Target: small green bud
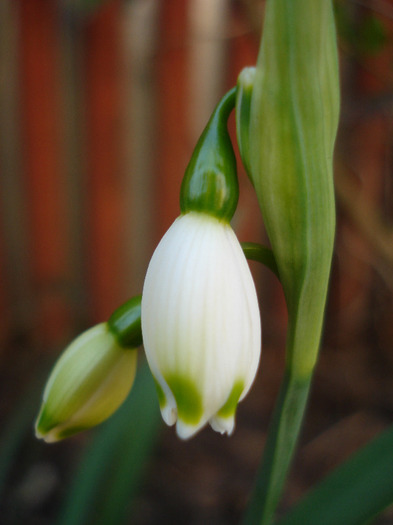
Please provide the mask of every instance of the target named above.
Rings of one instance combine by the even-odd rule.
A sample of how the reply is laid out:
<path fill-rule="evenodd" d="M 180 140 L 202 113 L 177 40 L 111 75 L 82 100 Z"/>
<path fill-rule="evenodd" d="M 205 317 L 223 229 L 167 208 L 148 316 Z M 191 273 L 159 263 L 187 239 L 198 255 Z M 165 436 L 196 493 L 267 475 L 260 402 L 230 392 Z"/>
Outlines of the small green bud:
<path fill-rule="evenodd" d="M 137 352 L 120 346 L 114 335 L 109 329 L 108 323 L 101 323 L 88 330 L 75 339 L 66 349 L 60 357 L 52 371 L 44 391 L 42 405 L 35 426 L 36 436 L 43 439 L 47 442 L 54 442 L 65 438 L 96 425 L 102 422 L 118 409 L 127 396 L 132 386 L 136 372 Z"/>
<path fill-rule="evenodd" d="M 141 316 L 141 294 L 132 298 L 115 310 L 108 321 L 109 330 L 114 334 L 119 344 L 125 348 L 136 348 L 142 345 Z"/>
<path fill-rule="evenodd" d="M 236 209 L 239 194 L 236 165 L 236 160 L 231 141 L 227 128 L 227 120 L 235 104 L 236 88 L 232 88 L 221 100 L 214 111 L 196 146 L 183 178 L 180 196 L 180 206 L 183 214 L 191 211 L 203 212 L 223 220 L 230 221 Z"/>

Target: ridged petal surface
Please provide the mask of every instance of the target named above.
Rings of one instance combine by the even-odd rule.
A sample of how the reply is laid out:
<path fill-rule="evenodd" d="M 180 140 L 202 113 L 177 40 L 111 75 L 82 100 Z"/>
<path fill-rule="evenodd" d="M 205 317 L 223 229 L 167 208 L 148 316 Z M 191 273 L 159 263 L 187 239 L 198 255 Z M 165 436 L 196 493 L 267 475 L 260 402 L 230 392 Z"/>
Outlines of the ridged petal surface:
<path fill-rule="evenodd" d="M 165 404 L 161 403 L 162 415 L 167 424 L 173 424 L 177 419 L 177 431 L 180 437 L 188 438 L 211 420 L 214 429 L 229 433 L 233 430 L 234 412 L 238 399 L 235 399 L 233 410 L 216 417 L 229 398 L 235 384 L 242 385 L 239 394 L 241 400 L 249 389 L 256 373 L 260 356 L 261 332 L 258 303 L 255 288 L 248 265 L 236 236 L 229 224 L 203 213 L 190 212 L 179 217 L 164 236 L 154 253 L 147 272 L 142 297 L 142 327 L 145 350 L 151 370 L 165 397 Z M 201 409 L 198 413 L 198 401 Z"/>

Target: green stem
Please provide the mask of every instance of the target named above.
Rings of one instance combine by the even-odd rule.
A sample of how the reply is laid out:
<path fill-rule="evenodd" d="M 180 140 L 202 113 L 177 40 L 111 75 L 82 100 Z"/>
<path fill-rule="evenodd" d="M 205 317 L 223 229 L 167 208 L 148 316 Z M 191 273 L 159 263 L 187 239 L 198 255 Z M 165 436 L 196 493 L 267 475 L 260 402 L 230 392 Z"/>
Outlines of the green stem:
<path fill-rule="evenodd" d="M 267 525 L 272 523 L 275 510 L 278 504 L 301 428 L 311 382 L 311 376 L 301 380 L 294 378 L 290 372 L 286 371 L 281 387 L 280 394 L 277 401 L 269 430 L 263 458 L 258 472 L 256 486 L 244 520 L 244 525 Z"/>
<path fill-rule="evenodd" d="M 263 264 L 271 270 L 277 277 L 279 280 L 279 274 L 275 258 L 272 250 L 264 246 L 257 243 L 249 242 L 242 242 L 241 245 L 246 258 Z"/>
<path fill-rule="evenodd" d="M 110 330 L 114 335 L 121 346 L 125 348 L 136 348 L 142 345 L 141 316 L 141 300 L 142 296 L 138 295 L 127 301 L 113 312 L 108 321 L 108 325 Z"/>
<path fill-rule="evenodd" d="M 267 525 L 272 524 L 290 466 L 302 423 L 313 372 L 317 360 L 334 242 L 335 214 L 332 167 L 332 157 L 339 112 L 339 94 L 337 50 L 332 0 L 267 0 L 262 39 L 256 70 L 247 77 L 239 80 L 238 114 L 243 122 L 237 122 L 242 154 L 254 185 L 262 212 L 266 229 L 278 268 L 288 310 L 288 326 L 286 356 L 286 371 L 268 435 L 267 442 L 253 497 L 244 523 Z"/>

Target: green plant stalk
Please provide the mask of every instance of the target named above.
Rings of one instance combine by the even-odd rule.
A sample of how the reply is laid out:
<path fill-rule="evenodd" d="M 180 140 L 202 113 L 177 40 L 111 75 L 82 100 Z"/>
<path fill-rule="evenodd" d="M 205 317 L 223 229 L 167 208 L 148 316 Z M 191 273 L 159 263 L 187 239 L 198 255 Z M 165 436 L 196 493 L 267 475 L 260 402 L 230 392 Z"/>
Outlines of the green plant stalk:
<path fill-rule="evenodd" d="M 335 217 L 332 165 L 333 150 L 338 121 L 339 103 L 337 48 L 332 5 L 330 0 L 267 0 L 262 42 L 255 72 L 247 76 L 243 104 L 239 103 L 239 119 L 248 119 L 246 111 L 250 88 L 248 84 L 253 83 L 248 126 L 241 122 L 237 123 L 242 145 L 241 152 L 255 187 L 286 300 L 288 311 L 288 328 L 286 354 L 286 371 L 268 435 L 267 444 L 252 500 L 245 518 L 245 523 L 267 525 L 271 523 L 282 492 L 300 430 L 319 347 L 334 243 Z"/>
<path fill-rule="evenodd" d="M 279 280 L 279 274 L 277 266 L 274 255 L 271 249 L 257 243 L 249 242 L 242 242 L 241 244 L 244 254 L 247 259 L 255 261 L 263 264 L 271 270 L 276 276 Z"/>
<path fill-rule="evenodd" d="M 117 339 L 118 344 L 124 348 L 136 348 L 142 345 L 141 316 L 141 294 L 128 300 L 113 312 L 108 321 L 108 327 Z"/>
<path fill-rule="evenodd" d="M 245 524 L 267 524 L 272 522 L 275 510 L 279 501 L 283 484 L 284 484 L 288 468 L 296 446 L 297 437 L 299 433 L 311 383 L 311 377 L 298 381 L 291 373 L 287 371 L 282 382 L 281 388 L 271 422 L 264 452 L 264 457 L 259 470 L 253 496 L 245 517 Z"/>

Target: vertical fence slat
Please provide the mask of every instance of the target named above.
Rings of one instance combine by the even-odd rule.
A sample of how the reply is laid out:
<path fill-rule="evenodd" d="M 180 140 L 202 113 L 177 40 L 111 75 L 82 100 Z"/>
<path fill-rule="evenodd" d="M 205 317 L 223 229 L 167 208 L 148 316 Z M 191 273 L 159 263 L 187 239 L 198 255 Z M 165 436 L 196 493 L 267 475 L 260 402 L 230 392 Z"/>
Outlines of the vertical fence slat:
<path fill-rule="evenodd" d="M 192 142 L 196 143 L 218 101 L 224 93 L 225 87 L 225 74 L 230 58 L 228 54 L 228 43 L 227 36 L 228 32 L 229 6 L 227 0 L 217 0 L 213 3 L 209 0 L 190 0 L 188 9 L 189 35 L 187 42 L 188 58 L 188 80 L 189 102 L 187 110 L 189 135 Z"/>
<path fill-rule="evenodd" d="M 67 270 L 67 224 L 65 218 L 64 185 L 60 147 L 60 95 L 58 61 L 59 46 L 57 20 L 57 3 L 46 0 L 36 0 L 32 2 L 18 1 L 20 25 L 20 79 L 22 140 L 24 141 L 23 166 L 28 194 L 29 234 L 32 271 L 36 305 L 37 319 L 36 326 L 40 332 L 40 337 L 54 342 L 62 336 L 67 324 L 67 307 L 65 303 L 65 282 Z"/>
<path fill-rule="evenodd" d="M 60 78 L 62 102 L 61 106 L 62 140 L 65 180 L 65 200 L 67 213 L 66 217 L 69 235 L 68 246 L 68 291 L 71 317 L 76 324 L 84 326 L 89 322 L 87 270 L 86 263 L 87 249 L 86 245 L 87 189 L 86 160 L 86 138 L 83 83 L 83 69 L 84 65 L 83 56 L 83 25 L 82 20 L 75 11 L 64 9 L 59 19 L 60 47 Z"/>
<path fill-rule="evenodd" d="M 21 47 L 21 80 L 24 138 L 26 144 L 25 159 L 25 171 L 28 181 L 28 187 L 30 194 L 30 208 L 31 228 L 34 232 L 31 248 L 33 256 L 34 274 L 38 282 L 55 279 L 64 271 L 66 258 L 64 256 L 66 249 L 62 198 L 64 191 L 61 179 L 59 131 L 60 120 L 59 105 L 58 65 L 57 46 L 56 11 L 53 3 L 46 0 L 36 0 L 32 2 L 21 2 L 19 11 L 21 23 L 20 39 Z"/>
<path fill-rule="evenodd" d="M 124 288 L 128 296 L 141 292 L 145 273 L 153 249 L 154 221 L 154 197 L 155 187 L 153 182 L 157 175 L 157 168 L 160 160 L 156 158 L 157 142 L 161 140 L 157 133 L 157 111 L 156 60 L 155 55 L 158 49 L 157 26 L 161 0 L 136 0 L 124 4 L 122 33 L 123 45 L 124 83 L 122 96 L 124 101 L 124 140 L 125 202 L 125 236 L 123 240 L 125 248 Z"/>
<path fill-rule="evenodd" d="M 18 51 L 18 26 L 17 5 L 11 0 L 4 0 L 0 5 L 0 115 L 0 180 L 1 270 L 0 300 L 1 304 L 2 331 L 6 332 L 6 326 L 23 328 L 29 325 L 32 300 L 30 274 L 25 255 L 28 250 L 28 244 L 26 228 L 26 200 L 21 173 L 20 150 L 19 108 L 17 77 Z"/>
<path fill-rule="evenodd" d="M 121 245 L 123 222 L 122 208 L 123 200 L 119 158 L 121 140 L 121 112 L 119 92 L 120 88 L 120 56 L 119 39 L 121 1 L 115 0 L 105 4 L 91 16 L 86 26 L 85 61 L 85 94 L 88 186 L 90 203 L 88 207 L 89 219 L 89 249 L 88 264 L 92 294 L 92 303 L 93 318 L 98 321 L 105 320 L 122 299 L 121 284 L 122 249 Z"/>
<path fill-rule="evenodd" d="M 157 97 L 158 123 L 157 128 L 158 138 L 156 164 L 157 176 L 155 192 L 156 203 L 156 241 L 162 236 L 179 213 L 179 193 L 182 177 L 188 161 L 192 146 L 187 137 L 187 101 L 186 94 L 187 62 L 187 52 L 185 44 L 188 29 L 187 18 L 187 2 L 180 0 L 173 0 L 162 3 L 160 21 L 159 39 L 161 44 L 157 57 L 157 82 L 159 87 Z"/>

